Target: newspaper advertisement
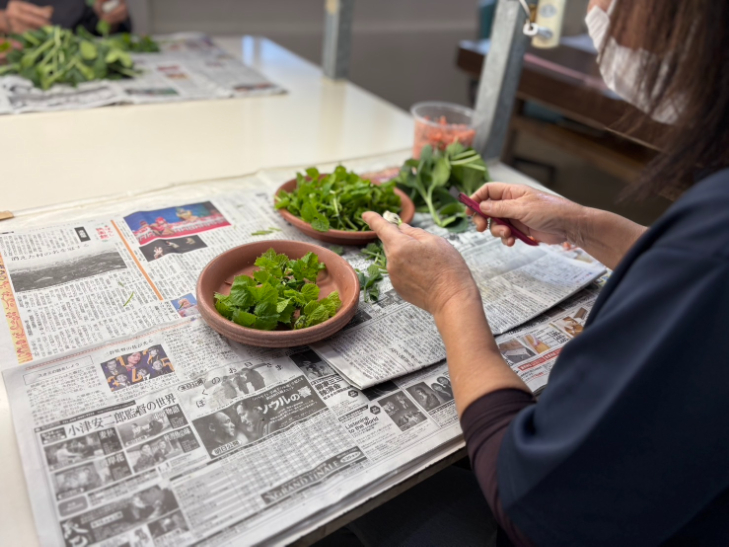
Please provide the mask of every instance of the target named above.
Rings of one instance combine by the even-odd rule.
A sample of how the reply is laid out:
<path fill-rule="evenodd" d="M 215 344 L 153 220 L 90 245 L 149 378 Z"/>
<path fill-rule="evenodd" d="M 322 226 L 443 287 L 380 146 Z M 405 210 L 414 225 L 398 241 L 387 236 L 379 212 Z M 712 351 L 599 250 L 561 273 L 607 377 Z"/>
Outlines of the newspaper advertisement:
<path fill-rule="evenodd" d="M 33 485 L 31 499 L 41 544 L 66 546 L 287 544 L 304 530 L 295 526 L 321 511 L 363 501 L 362 489 L 402 469 L 444 443 L 463 444 L 446 362 L 361 390 L 351 385 L 311 349 L 265 350 L 228 342 L 194 315 L 139 334 L 8 370 L 4 375 L 26 476 Z M 562 346 L 580 332 L 598 291 L 592 286 L 526 326 L 497 338 L 508 364 L 536 391 L 543 386 Z"/>
<path fill-rule="evenodd" d="M 283 89 L 215 45 L 210 38 L 201 34 L 181 33 L 156 37 L 161 49 L 160 53 L 137 53 L 131 54 L 139 73 L 137 77 L 113 81 L 107 80 L 82 83 L 76 87 L 58 84 L 47 90 L 38 89 L 28 80 L 19 76 L 0 76 L 0 113 L 19 113 L 93 108 L 115 104 L 134 104 L 226 98 L 283 93 Z"/>

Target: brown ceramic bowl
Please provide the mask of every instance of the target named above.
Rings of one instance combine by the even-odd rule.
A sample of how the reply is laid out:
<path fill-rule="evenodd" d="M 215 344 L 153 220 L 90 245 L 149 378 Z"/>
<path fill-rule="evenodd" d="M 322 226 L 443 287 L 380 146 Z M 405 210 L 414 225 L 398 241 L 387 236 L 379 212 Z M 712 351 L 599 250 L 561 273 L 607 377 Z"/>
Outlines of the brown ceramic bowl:
<path fill-rule="evenodd" d="M 285 220 L 310 237 L 329 243 L 341 245 L 365 245 L 376 240 L 378 235 L 373 231 L 364 231 L 360 232 L 337 230 L 329 230 L 326 232 L 321 232 L 316 230 L 308 223 L 284 209 L 278 209 L 279 212 Z M 401 209 L 399 215 L 403 222 L 410 223 L 414 217 L 415 211 L 415 206 L 411 199 L 403 192 L 395 187 L 395 192 L 401 199 Z M 295 178 L 285 183 L 276 191 L 276 195 L 280 194 L 282 191 L 291 192 L 295 189 L 297 182 Z"/>
<path fill-rule="evenodd" d="M 270 348 L 284 348 L 310 344 L 328 338 L 348 324 L 357 310 L 360 288 L 357 274 L 348 262 L 336 254 L 318 245 L 292 241 L 272 240 L 243 245 L 230 250 L 216 257 L 203 270 L 198 280 L 196 292 L 199 310 L 203 318 L 215 331 L 228 338 L 247 345 Z M 327 268 L 320 273 L 316 283 L 321 288 L 320 299 L 325 297 L 335 290 L 339 291 L 342 306 L 335 316 L 318 325 L 298 330 L 283 330 L 265 331 L 244 327 L 230 321 L 219 314 L 215 308 L 214 293 L 229 294 L 233 278 L 238 275 L 250 275 L 257 269 L 254 265 L 255 260 L 270 248 L 293 259 L 301 258 L 310 251 L 318 255 Z"/>

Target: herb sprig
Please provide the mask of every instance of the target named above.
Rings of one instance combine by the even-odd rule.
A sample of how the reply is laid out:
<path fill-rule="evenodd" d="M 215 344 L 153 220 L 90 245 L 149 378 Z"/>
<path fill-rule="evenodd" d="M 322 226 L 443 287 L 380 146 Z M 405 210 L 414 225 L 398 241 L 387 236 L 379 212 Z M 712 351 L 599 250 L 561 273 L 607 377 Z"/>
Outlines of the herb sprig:
<path fill-rule="evenodd" d="M 428 212 L 437 226 L 456 232 L 466 231 L 468 224 L 468 219 L 463 205 L 448 192 L 451 187 L 456 187 L 459 191 L 469 195 L 473 194 L 481 185 L 489 180 L 488 168 L 482 158 L 473 148 L 466 148 L 459 143 L 453 143 L 444 150 L 434 150 L 428 145 L 422 149 L 420 159 L 409 159 L 403 165 L 398 176 L 395 180 L 399 188 L 409 194 L 418 208 L 418 212 Z"/>
<path fill-rule="evenodd" d="M 401 198 L 394 192 L 395 182 L 388 182 L 376 185 L 339 165 L 330 175 L 321 175 L 316 167 L 307 169 L 305 174 L 297 173 L 297 188 L 291 192 L 282 192 L 276 196 L 275 209 L 284 209 L 308 223 L 317 231 L 325 232 L 330 229 L 349 231 L 370 231 L 369 227 L 362 218 L 362 213 L 372 210 L 381 214 L 386 211 L 401 212 Z"/>
<path fill-rule="evenodd" d="M 367 272 L 356 271 L 359 278 L 361 291 L 363 291 L 365 302 L 376 302 L 379 298 L 380 293 L 379 284 L 383 279 L 383 275 L 387 270 L 387 260 L 381 240 L 369 244 L 359 253 L 374 263 L 368 267 Z"/>
<path fill-rule="evenodd" d="M 378 241 L 369 244 L 359 252 L 369 260 L 374 262 L 383 272 L 386 271 L 387 265 L 387 261 L 382 242 L 378 240 Z"/>
<path fill-rule="evenodd" d="M 377 264 L 371 264 L 368 268 L 366 272 L 357 271 L 361 289 L 364 294 L 364 298 L 365 302 L 376 302 L 379 298 L 380 292 L 379 283 L 383 278 L 382 271 Z"/>
<path fill-rule="evenodd" d="M 224 317 L 242 326 L 262 330 L 272 330 L 281 325 L 294 329 L 306 328 L 322 323 L 335 315 L 342 305 L 338 292 L 334 291 L 325 298 L 318 300 L 320 289 L 316 284 L 318 273 L 326 268 L 315 253 L 310 252 L 300 259 L 291 260 L 284 254 L 277 254 L 274 249 L 269 249 L 254 262 L 259 270 L 253 273 L 253 277 L 242 275 L 235 277 L 229 295 L 215 293 L 215 309 Z"/>

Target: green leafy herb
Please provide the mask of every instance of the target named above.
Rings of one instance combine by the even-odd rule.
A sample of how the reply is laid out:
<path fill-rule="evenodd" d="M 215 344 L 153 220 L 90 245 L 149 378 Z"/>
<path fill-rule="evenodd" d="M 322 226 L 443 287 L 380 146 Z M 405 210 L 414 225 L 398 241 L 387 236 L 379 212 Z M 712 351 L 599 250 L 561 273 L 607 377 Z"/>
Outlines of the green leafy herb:
<path fill-rule="evenodd" d="M 135 294 L 135 292 L 132 292 L 124 304 L 123 307 L 125 307 L 130 303 L 133 298 Z"/>
<path fill-rule="evenodd" d="M 379 286 L 379 282 L 383 279 L 383 275 L 387 270 L 387 259 L 383 248 L 382 241 L 378 241 L 369 244 L 359 253 L 374 263 L 368 267 L 366 274 L 358 270 L 357 271 L 360 283 L 360 290 L 364 292 L 365 302 L 377 301 L 380 293 Z"/>
<path fill-rule="evenodd" d="M 109 36 L 109 26 L 102 20 L 97 29 L 103 38 L 96 37 L 80 26 L 75 33 L 57 26 L 49 26 L 9 36 L 11 40 L 18 43 L 20 47 L 11 50 L 6 54 L 7 65 L 0 67 L 0 75 L 15 74 L 28 79 L 37 87 L 46 90 L 55 84 L 69 84 L 75 86 L 84 82 L 103 79 L 118 79 L 137 76 L 139 72 L 134 69 L 134 64 L 129 52 L 153 52 L 160 51 L 158 45 L 148 37 L 140 37 L 125 33 Z"/>
<path fill-rule="evenodd" d="M 361 250 L 360 254 L 364 256 L 369 260 L 378 265 L 383 272 L 386 271 L 387 265 L 387 260 L 382 243 L 383 242 L 379 241 L 368 244 L 365 248 Z"/>
<path fill-rule="evenodd" d="M 224 317 L 240 325 L 261 330 L 272 330 L 281 325 L 296 329 L 305 328 L 319 324 L 334 316 L 342 305 L 338 292 L 334 291 L 319 301 L 320 289 L 316 284 L 318 273 L 326 268 L 324 264 L 320 263 L 317 255 L 310 252 L 300 259 L 290 260 L 285 254 L 277 254 L 273 249 L 269 249 L 254 262 L 259 269 L 251 277 L 244 275 L 235 277 L 229 294 L 225 295 L 218 293 L 214 294 L 216 310 Z"/>
<path fill-rule="evenodd" d="M 450 195 L 449 189 L 453 187 L 470 196 L 484 183 L 489 181 L 488 169 L 482 158 L 475 150 L 465 147 L 459 143 L 453 143 L 444 150 L 433 150 L 429 145 L 422 148 L 420 160 L 412 159 L 406 161 L 401 168 L 399 176 L 395 180 L 399 188 L 409 194 L 420 211 L 430 213 L 436 225 L 454 232 L 467 230 L 468 222 L 464 206 L 454 197 Z"/>
<path fill-rule="evenodd" d="M 362 218 L 362 213 L 371 210 L 381 214 L 387 211 L 400 211 L 401 207 L 400 197 L 394 192 L 395 185 L 393 181 L 376 185 L 353 172 L 349 172 L 342 166 L 338 166 L 330 175 L 321 175 L 316 168 L 308 168 L 305 174 L 297 173 L 297 188 L 291 192 L 282 192 L 276 196 L 276 209 L 284 209 L 308 223 L 316 230 L 324 232 L 330 229 L 350 231 L 369 231 L 369 227 Z"/>
<path fill-rule="evenodd" d="M 373 302 L 378 300 L 380 294 L 379 283 L 383 278 L 382 272 L 380 268 L 377 264 L 373 264 L 368 267 L 366 272 L 357 271 L 360 284 L 360 288 L 364 293 L 364 298 L 365 302 Z"/>
<path fill-rule="evenodd" d="M 340 256 L 344 254 L 344 248 L 341 246 L 333 245 L 329 247 L 329 250 Z"/>

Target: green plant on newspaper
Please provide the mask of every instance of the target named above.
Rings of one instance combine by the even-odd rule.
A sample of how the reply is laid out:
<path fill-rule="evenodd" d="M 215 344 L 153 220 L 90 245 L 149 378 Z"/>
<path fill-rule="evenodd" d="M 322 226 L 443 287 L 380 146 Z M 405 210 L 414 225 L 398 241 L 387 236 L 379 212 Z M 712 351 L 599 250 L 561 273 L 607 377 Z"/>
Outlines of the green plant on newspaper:
<path fill-rule="evenodd" d="M 0 53 L 5 52 L 7 64 L 0 67 L 0 76 L 15 74 L 28 79 L 37 87 L 46 90 L 56 84 L 69 84 L 75 86 L 84 82 L 105 79 L 117 79 L 134 77 L 141 73 L 135 67 L 130 53 L 157 52 L 160 47 L 149 37 L 141 37 L 126 33 L 111 35 L 108 23 L 101 21 L 98 27 L 101 37 L 96 37 L 81 26 L 75 32 L 56 26 L 48 26 L 18 34 L 12 34 L 7 41 L 0 43 Z"/>

